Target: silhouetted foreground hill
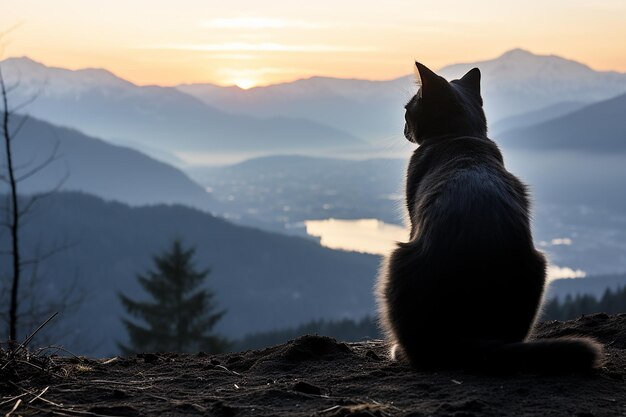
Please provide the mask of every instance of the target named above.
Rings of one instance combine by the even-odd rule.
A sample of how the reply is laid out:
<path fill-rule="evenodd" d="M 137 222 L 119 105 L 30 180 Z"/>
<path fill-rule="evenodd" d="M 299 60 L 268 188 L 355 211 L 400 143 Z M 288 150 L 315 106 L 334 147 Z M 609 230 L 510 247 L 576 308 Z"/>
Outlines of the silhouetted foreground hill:
<path fill-rule="evenodd" d="M 42 297 L 58 297 L 57 290 L 73 284 L 86 291 L 86 299 L 76 315 L 59 317 L 75 327 L 74 338 L 68 336 L 64 344 L 73 351 L 94 355 L 111 355 L 117 353 L 116 340 L 125 340 L 126 335 L 121 320 L 123 311 L 115 294 L 119 291 L 134 299 L 143 297 L 135 276 L 152 266 L 151 256 L 164 250 L 174 238 L 181 238 L 186 245 L 197 247 L 195 260 L 198 269 L 211 268 L 207 283 L 215 290 L 217 304 L 228 311 L 216 329 L 226 336 L 234 338 L 256 331 L 282 329 L 320 318 L 360 318 L 374 311 L 372 289 L 379 258 L 371 255 L 330 250 L 311 240 L 275 234 L 235 225 L 200 211 L 181 206 L 131 207 L 78 193 L 58 193 L 42 201 L 34 210 L 23 230 L 22 250 L 25 257 L 32 257 L 36 250 L 45 251 L 59 243 L 70 243 L 71 247 L 40 264 Z M 10 264 L 4 254 L 0 258 L 0 274 L 5 274 Z M 6 233 L 0 237 L 1 251 L 5 250 L 9 238 Z"/>
<path fill-rule="evenodd" d="M 491 375 L 459 371 L 419 372 L 387 360 L 385 343 L 378 341 L 345 344 L 327 337 L 305 336 L 284 344 L 265 349 L 225 355 L 140 354 L 132 357 L 94 360 L 54 358 L 56 378 L 37 378 L 37 370 L 22 365 L 24 371 L 17 383 L 21 390 L 0 379 L 0 411 L 8 413 L 22 395 L 18 414 L 138 416 L 168 415 L 253 416 L 326 416 L 330 417 L 357 416 L 457 416 L 609 416 L 622 415 L 626 406 L 626 385 L 624 381 L 626 365 L 626 315 L 610 316 L 599 314 L 568 322 L 550 322 L 539 325 L 538 336 L 544 338 L 581 334 L 594 336 L 607 347 L 607 359 L 604 367 L 587 375 L 544 376 L 535 374 Z M 30 400 L 43 391 L 42 399 Z"/>

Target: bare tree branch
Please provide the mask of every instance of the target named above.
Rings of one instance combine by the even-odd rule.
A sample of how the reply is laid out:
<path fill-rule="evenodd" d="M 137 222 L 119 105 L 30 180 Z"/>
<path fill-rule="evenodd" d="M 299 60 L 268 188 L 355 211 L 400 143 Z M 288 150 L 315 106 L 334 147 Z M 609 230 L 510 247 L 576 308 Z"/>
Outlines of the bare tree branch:
<path fill-rule="evenodd" d="M 58 155 L 59 142 L 57 141 L 55 144 L 54 148 L 49 156 L 41 163 L 26 173 L 16 178 L 16 181 L 19 183 L 32 176 L 44 169 L 52 163 L 60 158 L 60 155 Z"/>
<path fill-rule="evenodd" d="M 14 168 L 16 169 L 16 171 L 22 170 L 30 167 L 34 163 L 37 158 L 36 154 L 35 156 L 30 157 L 28 162 L 23 163 L 18 165 L 17 163 Z"/>
<path fill-rule="evenodd" d="M 7 94 L 9 94 L 18 89 L 21 84 L 21 78 L 19 78 L 11 85 L 9 85 L 5 87 Z"/>
<path fill-rule="evenodd" d="M 41 86 L 39 90 L 30 97 L 25 100 L 21 103 L 14 107 L 9 111 L 10 115 L 13 115 L 21 110 L 31 104 L 38 99 L 39 96 L 43 93 L 44 89 L 47 84 L 47 79 L 46 82 Z"/>
<path fill-rule="evenodd" d="M 26 215 L 31 209 L 35 203 L 41 200 L 46 198 L 60 190 L 69 176 L 67 172 L 65 175 L 58 183 L 55 187 L 45 192 L 38 193 L 31 196 L 29 201 L 27 202 L 19 213 L 22 216 Z"/>
<path fill-rule="evenodd" d="M 29 119 L 29 116 L 25 114 L 19 122 L 17 126 L 11 133 L 11 137 L 15 138 L 19 133 L 25 124 Z"/>
<path fill-rule="evenodd" d="M 42 254 L 38 254 L 35 258 L 31 259 L 22 260 L 21 264 L 22 266 L 35 265 L 52 257 L 62 252 L 77 246 L 77 243 L 66 243 L 46 252 Z"/>
<path fill-rule="evenodd" d="M 13 166 L 13 158 L 11 146 L 11 138 L 9 128 L 9 117 L 7 93 L 5 87 L 4 78 L 0 67 L 0 87 L 2 96 L 3 110 L 2 125 L 5 144 L 8 174 L 11 193 L 11 236 L 13 273 L 9 314 L 9 341 L 11 345 L 11 350 L 14 350 L 17 339 L 17 322 L 18 296 L 21 270 L 20 263 L 19 232 L 19 222 L 20 218 L 19 213 L 17 191 L 17 183 L 14 175 Z"/>

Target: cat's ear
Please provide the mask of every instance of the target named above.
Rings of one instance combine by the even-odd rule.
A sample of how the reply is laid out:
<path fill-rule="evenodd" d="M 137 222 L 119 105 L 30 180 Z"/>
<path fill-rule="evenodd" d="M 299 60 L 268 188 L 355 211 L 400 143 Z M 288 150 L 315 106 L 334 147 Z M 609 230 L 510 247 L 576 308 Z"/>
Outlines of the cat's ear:
<path fill-rule="evenodd" d="M 424 65 L 416 61 L 415 63 L 421 83 L 422 93 L 422 97 L 428 97 L 432 94 L 437 94 L 437 91 L 446 90 L 449 86 L 447 81 L 443 78 L 438 75 Z"/>
<path fill-rule="evenodd" d="M 481 73 L 478 68 L 473 68 L 464 75 L 459 81 L 459 83 L 466 87 L 470 91 L 480 98 L 481 95 L 480 91 Z"/>

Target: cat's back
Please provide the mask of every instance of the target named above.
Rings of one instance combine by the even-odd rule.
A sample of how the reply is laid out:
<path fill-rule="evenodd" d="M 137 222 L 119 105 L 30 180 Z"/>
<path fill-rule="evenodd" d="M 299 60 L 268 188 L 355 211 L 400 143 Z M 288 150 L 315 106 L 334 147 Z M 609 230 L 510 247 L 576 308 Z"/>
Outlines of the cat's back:
<path fill-rule="evenodd" d="M 529 227 L 529 206 L 526 188 L 523 183 L 505 169 L 500 151 L 494 142 L 486 138 L 468 137 L 455 137 L 424 145 L 417 149 L 410 163 L 407 180 L 407 190 L 410 218 L 415 233 L 412 237 L 418 237 L 417 233 L 432 243 L 436 243 L 438 239 L 449 239 L 453 235 L 458 243 L 466 241 L 474 247 L 482 242 L 505 239 L 510 239 L 511 234 L 525 235 Z"/>
<path fill-rule="evenodd" d="M 526 335 L 532 322 L 542 292 L 545 264 L 542 256 L 534 248 L 530 227 L 528 202 L 525 186 L 505 169 L 501 155 L 495 143 L 486 138 L 456 137 L 418 148 L 409 170 L 407 194 L 412 201 L 411 217 L 412 233 L 410 240 L 391 254 L 387 276 L 382 286 L 390 302 L 390 315 L 397 318 L 399 328 L 419 327 L 420 331 L 445 339 L 451 337 L 520 340 Z M 438 321 L 430 322 L 419 318 L 438 316 Z"/>

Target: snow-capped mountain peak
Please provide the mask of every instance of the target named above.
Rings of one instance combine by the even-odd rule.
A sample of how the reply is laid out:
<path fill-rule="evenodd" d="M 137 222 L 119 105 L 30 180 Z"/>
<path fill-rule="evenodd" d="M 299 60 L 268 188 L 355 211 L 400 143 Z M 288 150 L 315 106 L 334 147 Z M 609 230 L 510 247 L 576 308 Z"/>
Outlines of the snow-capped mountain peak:
<path fill-rule="evenodd" d="M 8 85 L 19 83 L 20 90 L 24 93 L 37 94 L 48 96 L 77 96 L 88 90 L 96 89 L 104 93 L 109 93 L 113 90 L 118 91 L 133 86 L 133 84 L 118 77 L 110 71 L 99 68 L 88 68 L 76 70 L 47 66 L 28 57 L 11 57 L 0 62 L 0 68 Z"/>

